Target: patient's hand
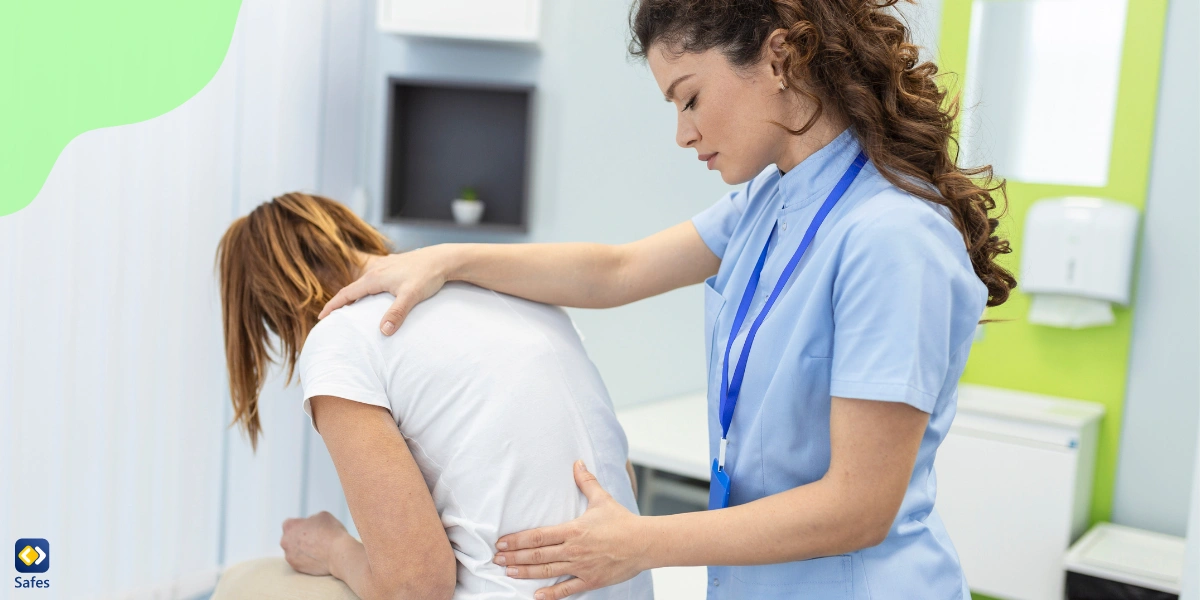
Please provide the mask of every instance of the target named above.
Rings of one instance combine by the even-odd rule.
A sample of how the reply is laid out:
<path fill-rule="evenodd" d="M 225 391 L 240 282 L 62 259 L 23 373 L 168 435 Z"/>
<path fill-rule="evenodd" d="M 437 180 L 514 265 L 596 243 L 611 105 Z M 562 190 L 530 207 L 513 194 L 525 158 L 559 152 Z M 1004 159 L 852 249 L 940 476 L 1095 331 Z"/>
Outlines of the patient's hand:
<path fill-rule="evenodd" d="M 316 576 L 330 575 L 329 558 L 333 550 L 334 543 L 343 536 L 349 535 L 343 525 L 330 513 L 323 511 L 306 518 L 296 518 L 286 519 L 283 523 L 283 533 L 280 544 L 285 552 L 285 558 L 291 567 L 299 572 Z"/>

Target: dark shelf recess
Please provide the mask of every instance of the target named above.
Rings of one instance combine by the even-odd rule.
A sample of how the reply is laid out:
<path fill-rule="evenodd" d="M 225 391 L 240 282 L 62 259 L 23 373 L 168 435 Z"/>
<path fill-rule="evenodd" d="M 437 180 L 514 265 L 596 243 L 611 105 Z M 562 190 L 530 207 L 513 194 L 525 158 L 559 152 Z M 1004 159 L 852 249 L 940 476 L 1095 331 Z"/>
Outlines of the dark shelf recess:
<path fill-rule="evenodd" d="M 532 87 L 469 84 L 390 78 L 385 171 L 385 221 L 402 224 L 455 226 L 450 205 L 464 186 L 473 187 L 486 206 L 479 225 L 460 227 L 521 232 L 527 231 L 527 217 L 532 97 Z"/>

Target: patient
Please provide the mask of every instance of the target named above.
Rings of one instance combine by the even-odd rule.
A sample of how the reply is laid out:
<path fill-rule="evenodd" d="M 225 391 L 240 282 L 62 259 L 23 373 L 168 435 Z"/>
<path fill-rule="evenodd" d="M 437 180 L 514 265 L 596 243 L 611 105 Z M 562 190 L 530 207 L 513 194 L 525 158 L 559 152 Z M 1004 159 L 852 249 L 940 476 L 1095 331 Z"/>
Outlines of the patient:
<path fill-rule="evenodd" d="M 304 574 L 335 577 L 361 598 L 468 599 L 533 598 L 534 591 L 563 579 L 521 580 L 507 577 L 503 568 L 491 562 L 500 535 L 565 522 L 580 516 L 588 506 L 571 475 L 579 458 L 617 502 L 636 512 L 625 440 L 600 377 L 564 310 L 456 282 L 414 308 L 397 334 L 386 338 L 377 329 L 378 315 L 392 304 L 391 294 L 365 298 L 317 322 L 321 307 L 375 258 L 389 253 L 387 240 L 342 205 L 321 197 L 292 192 L 266 203 L 232 224 L 217 247 L 227 361 L 235 418 L 254 445 L 261 433 L 257 400 L 274 354 L 302 384 L 305 410 L 330 452 L 362 542 L 353 538 L 329 513 L 285 522 L 282 543 L 290 567 Z M 213 598 L 259 597 L 260 589 L 289 598 L 312 597 L 333 579 L 298 576 L 286 569 L 246 567 L 225 577 Z M 577 596 L 582 599 L 651 599 L 649 572 L 627 582 Z"/>

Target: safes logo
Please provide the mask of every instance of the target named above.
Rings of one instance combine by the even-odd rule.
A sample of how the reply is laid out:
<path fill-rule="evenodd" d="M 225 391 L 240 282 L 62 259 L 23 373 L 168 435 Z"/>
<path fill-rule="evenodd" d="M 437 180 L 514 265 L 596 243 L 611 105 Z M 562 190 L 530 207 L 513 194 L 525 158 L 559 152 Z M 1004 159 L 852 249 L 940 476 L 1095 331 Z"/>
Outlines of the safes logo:
<path fill-rule="evenodd" d="M 49 544 L 46 539 L 32 538 L 17 539 L 15 546 L 15 569 L 21 573 L 44 573 L 48 571 L 50 565 L 49 554 Z"/>
<path fill-rule="evenodd" d="M 50 564 L 50 546 L 47 540 L 38 538 L 23 538 L 16 541 L 14 550 L 15 558 L 15 567 L 18 573 L 44 573 L 48 571 Z M 35 588 L 42 589 L 51 587 L 49 579 L 34 576 L 27 577 L 18 576 L 14 578 L 14 588 Z"/>

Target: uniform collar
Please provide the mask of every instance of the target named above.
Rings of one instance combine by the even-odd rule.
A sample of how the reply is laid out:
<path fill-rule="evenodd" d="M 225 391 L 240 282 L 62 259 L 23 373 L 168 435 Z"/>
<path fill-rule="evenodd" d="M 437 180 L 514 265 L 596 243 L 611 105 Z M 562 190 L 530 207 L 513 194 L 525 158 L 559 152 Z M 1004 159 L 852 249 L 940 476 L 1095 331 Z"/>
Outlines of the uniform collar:
<path fill-rule="evenodd" d="M 798 208 L 809 204 L 830 191 L 862 149 L 851 129 L 847 128 L 833 140 L 784 174 L 779 179 L 779 190 L 783 197 L 782 209 Z M 776 166 L 777 176 L 781 172 Z"/>

